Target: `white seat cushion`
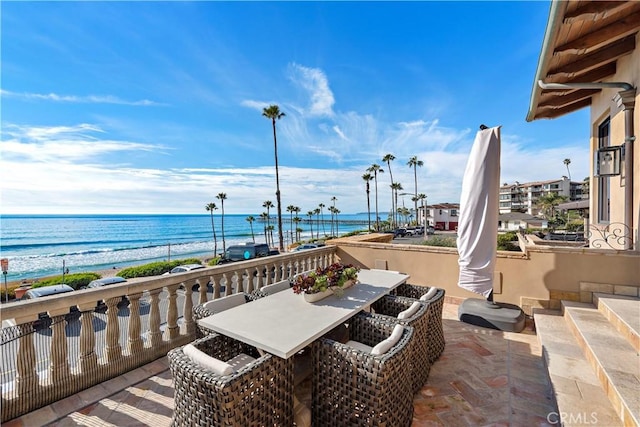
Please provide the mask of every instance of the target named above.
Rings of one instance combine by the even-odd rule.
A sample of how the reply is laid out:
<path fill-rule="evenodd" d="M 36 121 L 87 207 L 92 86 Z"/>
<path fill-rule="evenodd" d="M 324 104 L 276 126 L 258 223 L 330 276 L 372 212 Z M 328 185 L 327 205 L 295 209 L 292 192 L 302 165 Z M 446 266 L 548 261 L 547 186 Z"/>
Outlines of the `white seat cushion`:
<path fill-rule="evenodd" d="M 369 354 L 372 350 L 372 347 L 354 340 L 350 340 L 345 343 L 348 346 L 352 347 Z"/>
<path fill-rule="evenodd" d="M 203 307 L 209 311 L 215 313 L 221 312 L 245 303 L 246 303 L 245 295 L 242 293 L 227 296 L 204 303 Z"/>
<path fill-rule="evenodd" d="M 260 288 L 260 291 L 268 295 L 284 290 L 289 289 L 290 285 L 289 280 L 282 280 L 282 281 L 274 283 L 274 284 L 264 286 Z"/>
<path fill-rule="evenodd" d="M 400 339 L 404 330 L 404 326 L 400 325 L 395 325 L 395 326 L 390 337 L 382 341 L 372 348 L 371 353 L 373 355 L 380 355 L 384 354 L 392 348 Z"/>
<path fill-rule="evenodd" d="M 234 371 L 237 372 L 242 368 L 255 361 L 256 359 L 253 357 L 243 353 L 241 353 L 226 362 L 227 363 L 232 366 Z"/>
<path fill-rule="evenodd" d="M 431 287 L 424 295 L 420 297 L 420 300 L 423 301 L 427 301 L 431 299 L 437 293 L 438 289 L 439 288 L 434 287 Z"/>
<path fill-rule="evenodd" d="M 234 371 L 234 367 L 228 363 L 210 356 L 195 347 L 191 344 L 187 344 L 183 349 L 184 354 L 190 358 L 195 363 L 204 369 L 209 370 L 219 375 L 231 375 Z"/>
<path fill-rule="evenodd" d="M 402 320 L 411 318 L 419 309 L 420 307 L 420 302 L 416 301 L 414 301 L 409 308 L 399 313 L 397 317 L 398 319 Z"/>

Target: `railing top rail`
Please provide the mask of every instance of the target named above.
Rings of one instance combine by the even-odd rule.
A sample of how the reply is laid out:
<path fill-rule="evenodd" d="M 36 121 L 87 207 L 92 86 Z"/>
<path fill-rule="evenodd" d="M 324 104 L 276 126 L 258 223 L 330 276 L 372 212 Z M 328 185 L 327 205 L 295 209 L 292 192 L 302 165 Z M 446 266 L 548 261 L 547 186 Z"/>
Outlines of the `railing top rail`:
<path fill-rule="evenodd" d="M 134 295 L 183 283 L 193 283 L 197 280 L 204 280 L 209 281 L 211 277 L 218 277 L 225 274 L 232 274 L 270 265 L 307 259 L 311 256 L 322 256 L 336 252 L 336 246 L 328 245 L 323 247 L 296 252 L 292 252 L 209 267 L 179 274 L 154 276 L 129 279 L 124 283 L 111 285 L 99 288 L 81 290 L 73 292 L 4 304 L 0 312 L 0 321 L 14 319 L 18 324 L 37 319 L 38 313 L 65 309 L 77 305 L 96 304 L 97 301 L 120 297 L 124 295 Z"/>

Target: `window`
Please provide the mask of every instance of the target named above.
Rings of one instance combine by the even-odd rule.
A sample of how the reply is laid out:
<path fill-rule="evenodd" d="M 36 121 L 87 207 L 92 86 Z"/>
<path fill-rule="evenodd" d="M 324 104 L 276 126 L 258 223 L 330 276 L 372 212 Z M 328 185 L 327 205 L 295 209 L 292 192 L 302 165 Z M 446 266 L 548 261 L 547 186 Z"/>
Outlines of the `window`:
<path fill-rule="evenodd" d="M 450 216 L 458 216 L 457 211 L 458 210 L 452 209 L 450 212 Z"/>
<path fill-rule="evenodd" d="M 601 223 L 608 223 L 610 220 L 610 176 L 600 176 L 597 178 L 598 188 L 598 197 L 597 201 L 598 205 L 598 221 Z M 608 117 L 598 128 L 598 149 L 610 146 L 610 120 Z"/>

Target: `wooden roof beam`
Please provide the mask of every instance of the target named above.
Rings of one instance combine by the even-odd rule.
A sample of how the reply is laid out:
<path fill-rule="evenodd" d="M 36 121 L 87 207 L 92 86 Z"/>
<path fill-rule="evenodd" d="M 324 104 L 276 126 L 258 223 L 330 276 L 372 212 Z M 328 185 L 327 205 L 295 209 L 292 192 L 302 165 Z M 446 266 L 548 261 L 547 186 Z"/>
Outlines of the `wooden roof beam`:
<path fill-rule="evenodd" d="M 555 96 L 545 101 L 542 101 L 538 104 L 540 108 L 544 108 L 549 107 L 554 108 L 563 107 L 576 102 L 576 101 L 580 101 L 590 97 L 601 91 L 601 89 L 580 89 L 582 90 L 570 91 L 565 91 L 563 95 Z"/>
<path fill-rule="evenodd" d="M 534 119 L 547 118 L 555 118 L 572 112 L 591 105 L 591 99 L 590 97 L 586 99 L 569 105 L 561 108 L 555 108 L 549 107 L 542 109 L 538 109 Z"/>
<path fill-rule="evenodd" d="M 563 19 L 563 23 L 568 24 L 578 21 L 588 20 L 592 19 L 597 15 L 603 14 L 604 17 L 609 14 L 618 12 L 623 9 L 633 4 L 633 2 L 625 1 L 590 1 L 583 4 L 575 10 L 566 13 Z"/>
<path fill-rule="evenodd" d="M 601 28 L 591 32 L 583 36 L 555 48 L 554 52 L 575 51 L 585 50 L 607 42 L 611 42 L 636 33 L 640 30 L 640 10 Z"/>
<path fill-rule="evenodd" d="M 635 40 L 635 36 L 629 36 L 624 39 L 608 45 L 589 54 L 583 55 L 576 55 L 578 59 L 548 72 L 549 77 L 556 74 L 581 74 L 616 60 L 621 57 L 630 53 L 636 48 Z"/>
<path fill-rule="evenodd" d="M 591 71 L 570 78 L 563 74 L 559 74 L 552 76 L 547 76 L 544 80 L 548 83 L 579 83 L 600 82 L 616 74 L 616 62 L 611 62 Z M 541 93 L 557 93 L 557 90 L 545 89 Z"/>

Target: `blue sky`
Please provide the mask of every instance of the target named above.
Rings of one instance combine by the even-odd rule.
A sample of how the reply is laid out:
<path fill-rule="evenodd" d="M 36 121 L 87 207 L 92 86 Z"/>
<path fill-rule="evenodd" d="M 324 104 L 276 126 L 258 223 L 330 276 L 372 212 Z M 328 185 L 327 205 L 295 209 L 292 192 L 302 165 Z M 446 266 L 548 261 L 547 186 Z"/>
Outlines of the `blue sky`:
<path fill-rule="evenodd" d="M 428 195 L 427 203 L 458 202 L 465 165 L 478 125 L 502 126 L 501 182 L 555 179 L 568 174 L 562 159 L 570 158 L 571 179 L 580 181 L 588 175 L 588 108 L 552 121 L 525 121 L 549 8 L 549 2 L 1 2 L 2 69 L 1 94 L 2 145 L 0 155 L 1 213 L 206 213 L 204 206 L 224 191 L 226 213 L 261 213 L 264 200 L 276 201 L 272 125 L 260 112 L 268 104 L 278 104 L 286 116 L 277 123 L 280 182 L 283 208 L 293 203 L 306 212 L 337 197 L 336 206 L 343 213 L 366 212 L 365 169 L 376 162 L 386 171 L 377 180 L 380 211 L 390 209 L 389 167 L 380 160 L 389 152 L 397 158 L 391 165 L 394 180 L 408 193 L 414 193 L 413 171 L 406 163 L 414 155 L 425 163 L 418 170 L 418 192 Z"/>

